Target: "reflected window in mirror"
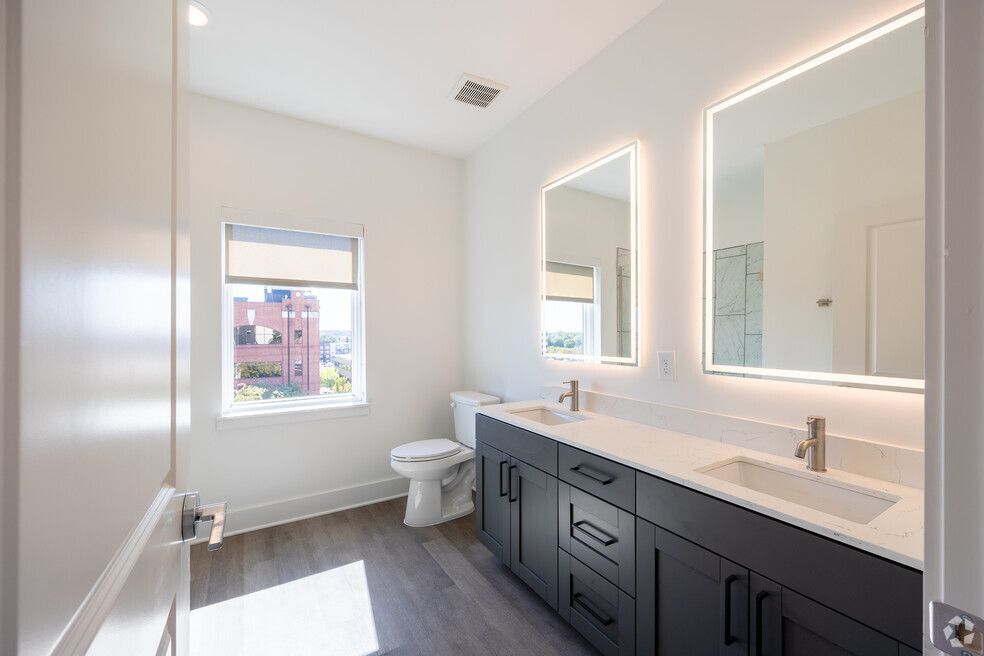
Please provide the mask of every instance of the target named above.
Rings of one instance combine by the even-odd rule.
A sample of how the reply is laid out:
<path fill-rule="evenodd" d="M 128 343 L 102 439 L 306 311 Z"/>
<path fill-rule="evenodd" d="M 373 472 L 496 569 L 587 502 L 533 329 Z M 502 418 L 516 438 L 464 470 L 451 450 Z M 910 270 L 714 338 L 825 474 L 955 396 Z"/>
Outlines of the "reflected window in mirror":
<path fill-rule="evenodd" d="M 705 210 L 704 367 L 709 373 L 786 378 L 826 383 L 920 390 L 923 385 L 924 277 L 924 10 L 919 7 L 712 106 L 705 111 Z"/>
<path fill-rule="evenodd" d="M 547 358 L 638 365 L 638 324 L 637 167 L 638 143 L 632 143 L 544 187 L 541 196 L 542 223 L 541 294 L 541 342 L 543 355 Z"/>

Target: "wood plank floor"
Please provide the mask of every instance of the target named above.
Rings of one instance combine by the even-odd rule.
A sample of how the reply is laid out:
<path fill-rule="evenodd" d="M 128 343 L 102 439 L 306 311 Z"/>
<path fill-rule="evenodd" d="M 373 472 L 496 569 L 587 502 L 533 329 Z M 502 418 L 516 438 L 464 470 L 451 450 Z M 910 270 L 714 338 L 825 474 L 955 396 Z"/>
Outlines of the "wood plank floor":
<path fill-rule="evenodd" d="M 194 656 L 270 654 L 297 655 L 427 654 L 577 655 L 597 653 L 559 617 L 495 559 L 474 537 L 474 515 L 434 527 L 411 529 L 401 523 L 406 499 L 399 499 L 229 537 L 220 551 L 209 553 L 203 544 L 193 546 L 191 560 L 192 652 Z"/>

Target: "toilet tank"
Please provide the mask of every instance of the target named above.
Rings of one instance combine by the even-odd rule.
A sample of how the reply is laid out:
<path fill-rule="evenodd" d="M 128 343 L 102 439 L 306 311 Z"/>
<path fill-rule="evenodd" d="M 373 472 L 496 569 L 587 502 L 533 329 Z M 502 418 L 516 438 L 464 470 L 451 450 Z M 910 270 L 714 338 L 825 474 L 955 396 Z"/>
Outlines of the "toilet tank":
<path fill-rule="evenodd" d="M 457 391 L 451 393 L 451 404 L 453 415 L 455 438 L 462 444 L 471 448 L 475 447 L 476 414 L 480 407 L 500 403 L 500 398 L 474 391 Z"/>

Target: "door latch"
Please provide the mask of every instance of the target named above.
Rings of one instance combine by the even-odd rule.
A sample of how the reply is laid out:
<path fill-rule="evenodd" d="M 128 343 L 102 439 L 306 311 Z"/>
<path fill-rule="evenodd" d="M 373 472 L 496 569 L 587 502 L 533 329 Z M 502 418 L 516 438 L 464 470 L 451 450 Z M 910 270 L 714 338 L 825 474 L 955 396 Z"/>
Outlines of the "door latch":
<path fill-rule="evenodd" d="M 201 506 L 199 493 L 195 491 L 184 494 L 182 514 L 182 541 L 189 541 L 198 537 L 198 530 L 200 525 L 207 522 L 211 522 L 211 528 L 208 541 L 208 551 L 214 551 L 219 549 L 223 546 L 224 530 L 224 523 L 226 511 L 226 502 L 223 502 Z"/>
<path fill-rule="evenodd" d="M 984 619 L 963 611 L 939 601 L 932 601 L 930 605 L 930 618 L 931 644 L 945 654 L 957 656 L 981 656 L 984 652 Z"/>

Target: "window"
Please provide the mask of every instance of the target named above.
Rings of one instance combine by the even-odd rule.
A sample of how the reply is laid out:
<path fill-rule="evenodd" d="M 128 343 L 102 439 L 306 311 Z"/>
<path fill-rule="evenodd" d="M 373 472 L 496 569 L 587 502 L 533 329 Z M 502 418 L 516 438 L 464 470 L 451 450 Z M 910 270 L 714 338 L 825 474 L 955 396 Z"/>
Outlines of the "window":
<path fill-rule="evenodd" d="M 227 223 L 225 227 L 225 311 L 227 330 L 224 394 L 228 411 L 285 405 L 304 407 L 314 404 L 360 403 L 365 397 L 361 270 L 362 230 L 352 235 L 325 234 Z"/>
<path fill-rule="evenodd" d="M 548 355 L 600 355 L 600 320 L 599 299 L 597 294 L 600 272 L 598 267 L 547 261 L 546 265 L 545 294 L 543 305 L 543 325 L 544 353 Z"/>
<path fill-rule="evenodd" d="M 235 333 L 235 343 L 240 346 L 249 345 L 257 345 L 280 344 L 282 339 L 279 331 L 265 326 L 244 325 L 236 326 Z M 247 300 L 244 298 L 239 300 Z"/>

